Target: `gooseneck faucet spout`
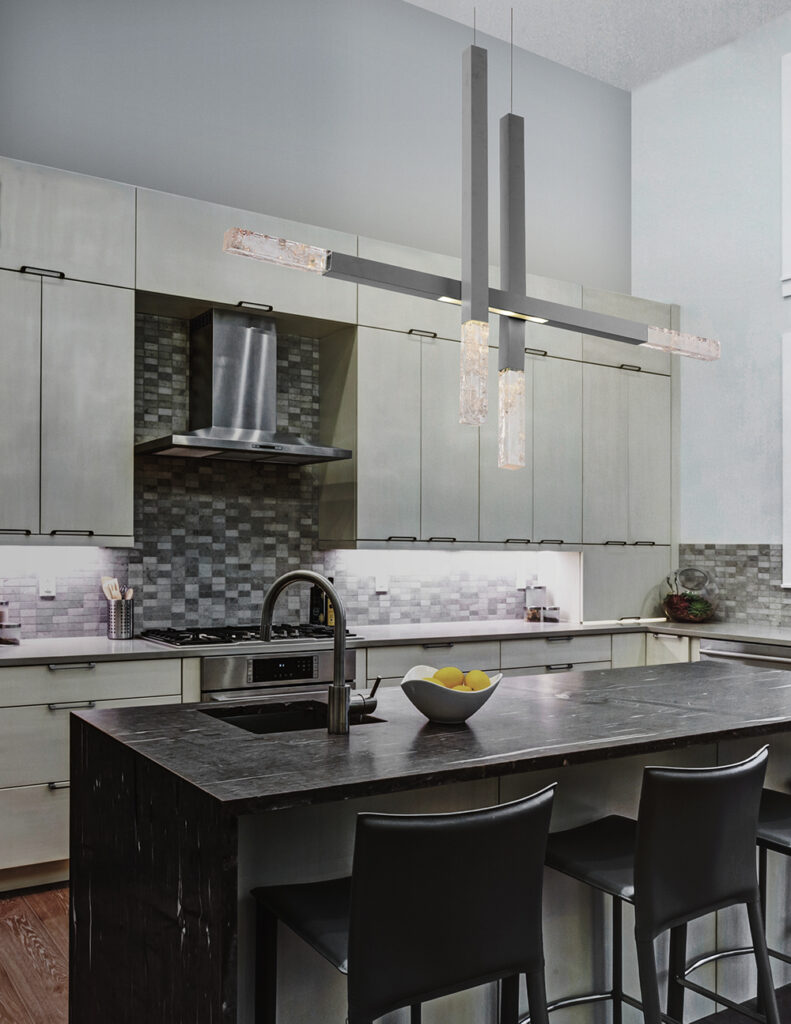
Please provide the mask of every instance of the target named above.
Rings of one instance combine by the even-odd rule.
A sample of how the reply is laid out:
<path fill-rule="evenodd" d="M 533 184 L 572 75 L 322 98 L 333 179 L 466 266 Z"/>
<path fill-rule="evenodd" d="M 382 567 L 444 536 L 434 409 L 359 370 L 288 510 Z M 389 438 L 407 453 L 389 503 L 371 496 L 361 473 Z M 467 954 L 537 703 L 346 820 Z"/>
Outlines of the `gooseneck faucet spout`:
<path fill-rule="evenodd" d="M 335 615 L 334 638 L 334 666 L 333 681 L 328 690 L 328 732 L 332 734 L 349 733 L 349 712 L 351 689 L 345 678 L 346 619 L 344 605 L 335 587 L 324 576 L 309 570 L 295 570 L 284 574 L 275 580 L 265 595 L 261 615 L 260 639 L 265 642 L 270 641 L 274 607 L 278 597 L 286 587 L 295 582 L 308 582 L 319 587 L 332 603 Z"/>

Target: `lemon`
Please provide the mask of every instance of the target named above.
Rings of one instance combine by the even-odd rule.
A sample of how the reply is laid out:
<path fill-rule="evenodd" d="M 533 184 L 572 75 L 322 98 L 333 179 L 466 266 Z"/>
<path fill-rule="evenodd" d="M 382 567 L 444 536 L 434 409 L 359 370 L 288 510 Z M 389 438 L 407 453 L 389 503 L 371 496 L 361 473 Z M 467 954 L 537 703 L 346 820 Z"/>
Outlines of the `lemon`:
<path fill-rule="evenodd" d="M 441 680 L 437 679 L 433 677 L 422 677 L 423 680 L 433 683 L 440 686 L 444 686 Z"/>
<path fill-rule="evenodd" d="M 479 670 L 472 670 L 467 673 L 465 679 L 465 683 L 470 689 L 475 691 L 484 689 L 490 686 L 491 681 L 487 674 Z"/>
<path fill-rule="evenodd" d="M 473 692 L 471 687 L 463 684 L 460 684 L 452 687 L 452 689 L 456 691 Z"/>
<path fill-rule="evenodd" d="M 446 686 L 452 688 L 456 687 L 464 682 L 464 674 L 459 668 L 455 667 L 449 666 L 437 670 L 434 674 L 434 678 L 442 682 Z"/>

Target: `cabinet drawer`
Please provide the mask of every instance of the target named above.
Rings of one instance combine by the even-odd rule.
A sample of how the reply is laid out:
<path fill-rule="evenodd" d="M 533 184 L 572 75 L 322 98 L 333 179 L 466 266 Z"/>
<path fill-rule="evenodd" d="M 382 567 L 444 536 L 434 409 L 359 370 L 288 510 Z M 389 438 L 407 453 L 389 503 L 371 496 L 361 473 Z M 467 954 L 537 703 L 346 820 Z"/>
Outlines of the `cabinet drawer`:
<path fill-rule="evenodd" d="M 379 676 L 401 679 L 406 672 L 415 665 L 424 664 L 440 667 L 454 665 L 465 671 L 476 668 L 486 670 L 497 670 L 499 663 L 499 645 L 497 641 L 481 642 L 432 643 L 370 648 L 367 654 L 367 673 L 369 680 Z"/>
<path fill-rule="evenodd" d="M 570 663 L 556 662 L 542 666 L 531 666 L 504 670 L 502 675 L 506 678 L 512 678 L 523 676 L 551 674 L 572 671 L 578 672 L 582 671 L 607 669 L 611 669 L 611 661 L 599 661 Z"/>
<path fill-rule="evenodd" d="M 595 635 L 503 641 L 501 645 L 501 665 L 504 669 L 528 666 L 541 666 L 572 663 L 610 661 L 611 657 L 611 640 L 609 635 Z"/>
<path fill-rule="evenodd" d="M 0 869 L 67 859 L 69 855 L 69 793 L 68 788 L 50 790 L 47 785 L 0 790 L 0 819 L 4 823 L 0 833 Z"/>
<path fill-rule="evenodd" d="M 180 700 L 181 684 L 181 664 L 179 659 L 159 659 L 150 661 L 82 662 L 0 669 L 0 708 L 24 705 L 36 705 L 87 700 L 104 700 L 165 695 L 175 695 Z"/>
<path fill-rule="evenodd" d="M 137 289 L 141 290 L 235 304 L 241 301 L 271 305 L 275 312 L 286 312 L 354 324 L 356 317 L 356 285 L 228 254 L 223 252 L 223 235 L 228 228 L 239 227 L 350 254 L 356 252 L 355 236 L 269 216 L 160 192 L 140 189 L 138 193 L 137 248 Z"/>
<path fill-rule="evenodd" d="M 24 786 L 68 780 L 69 776 L 69 726 L 70 712 L 90 702 L 66 701 L 49 705 L 21 706 L 4 709 L 0 715 L 0 787 Z M 175 703 L 180 701 L 180 694 L 162 696 L 94 701 L 95 710 L 118 707 Z"/>
<path fill-rule="evenodd" d="M 0 266 L 17 271 L 22 265 L 64 273 L 66 277 L 134 289 L 135 215 L 135 191 L 132 186 L 33 164 L 0 158 Z"/>

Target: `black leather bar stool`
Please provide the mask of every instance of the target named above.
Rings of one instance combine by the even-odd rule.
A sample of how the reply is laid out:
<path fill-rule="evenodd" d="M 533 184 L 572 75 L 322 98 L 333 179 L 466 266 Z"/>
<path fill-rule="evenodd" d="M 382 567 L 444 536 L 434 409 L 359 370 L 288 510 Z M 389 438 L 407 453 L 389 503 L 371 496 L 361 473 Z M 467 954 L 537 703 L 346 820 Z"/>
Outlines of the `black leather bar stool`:
<path fill-rule="evenodd" d="M 517 1024 L 519 974 L 526 973 L 530 1011 L 535 1024 L 547 1024 L 542 927 L 542 887 L 545 850 L 555 786 L 523 799 L 487 809 L 445 814 L 401 815 L 365 813 L 358 815 L 351 877 L 322 882 L 257 888 L 252 893 L 257 902 L 256 1024 L 276 1024 L 277 928 L 281 920 L 347 977 L 348 1024 L 368 1024 L 389 1011 L 410 1005 L 412 1024 L 420 1024 L 421 1002 L 501 979 L 500 1024 Z"/>
<path fill-rule="evenodd" d="M 658 1024 L 664 1016 L 683 1021 L 684 989 L 691 989 L 758 1020 L 764 1018 L 685 979 L 686 933 L 688 921 L 739 903 L 746 905 L 757 967 L 759 991 L 769 1024 L 778 1024 L 778 1014 L 762 922 L 755 853 L 759 806 L 768 753 L 766 747 L 739 764 L 710 768 L 645 768 L 637 821 L 616 814 L 549 837 L 546 864 L 613 897 L 613 979 L 610 991 L 560 1000 L 548 1008 L 613 999 L 613 1024 L 620 1024 L 624 1002 L 643 1010 L 645 1024 Z M 622 901 L 635 905 L 635 932 L 642 1004 L 622 991 Z M 666 1016 L 661 1011 L 653 940 L 669 929 L 671 938 Z"/>
<path fill-rule="evenodd" d="M 765 789 L 762 793 L 757 834 L 757 840 L 759 855 L 759 885 L 762 915 L 765 923 L 766 919 L 768 881 L 767 875 L 768 863 L 768 851 L 791 856 L 791 794 Z M 783 952 L 769 948 L 769 955 L 786 963 L 791 963 L 791 957 Z"/>

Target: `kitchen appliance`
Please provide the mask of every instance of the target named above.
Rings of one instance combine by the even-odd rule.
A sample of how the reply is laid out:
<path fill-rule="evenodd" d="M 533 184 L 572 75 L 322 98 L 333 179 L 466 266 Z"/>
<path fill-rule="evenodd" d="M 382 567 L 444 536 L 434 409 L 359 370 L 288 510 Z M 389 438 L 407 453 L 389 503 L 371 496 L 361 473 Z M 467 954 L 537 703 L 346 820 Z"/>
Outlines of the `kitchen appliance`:
<path fill-rule="evenodd" d="M 719 660 L 723 663 L 735 663 L 757 667 L 791 670 L 791 647 L 782 645 L 762 642 L 742 642 L 707 639 L 701 641 L 700 654 L 700 661 Z"/>
<path fill-rule="evenodd" d="M 170 435 L 135 445 L 136 453 L 229 460 L 260 461 L 297 465 L 349 459 L 353 453 L 347 449 L 315 445 L 299 436 L 277 431 L 277 338 L 275 321 L 248 311 L 210 309 L 190 322 L 189 433 Z"/>
<path fill-rule="evenodd" d="M 186 648 L 196 648 L 220 645 L 260 644 L 260 625 L 252 625 L 178 629 L 174 628 L 156 628 L 143 630 L 139 635 L 141 639 L 171 647 Z M 281 623 L 272 625 L 272 641 L 282 642 L 291 641 L 333 641 L 334 629 L 328 626 L 309 623 L 289 624 Z M 347 639 L 356 638 L 356 634 L 346 630 Z"/>

